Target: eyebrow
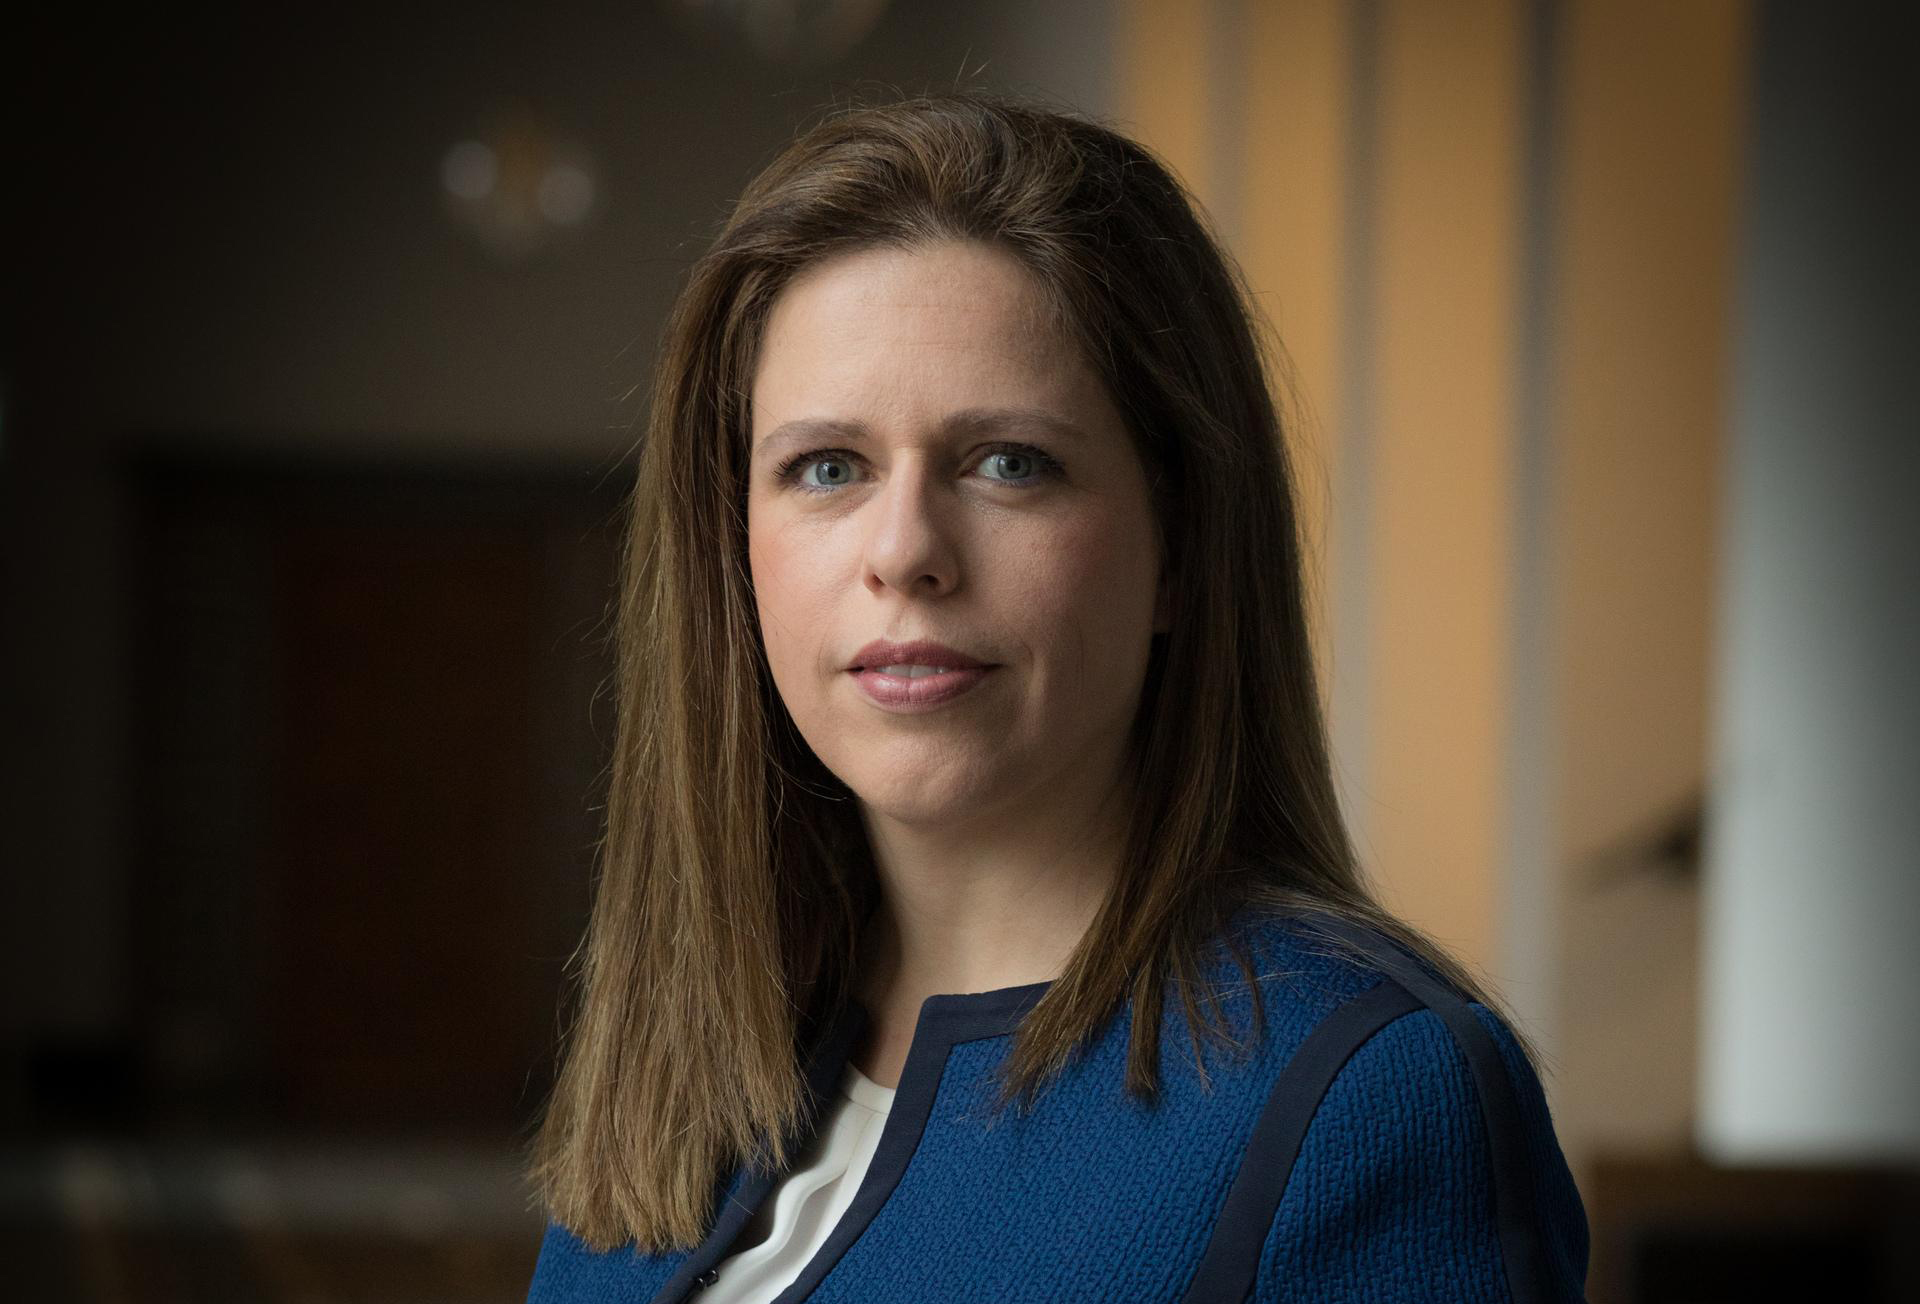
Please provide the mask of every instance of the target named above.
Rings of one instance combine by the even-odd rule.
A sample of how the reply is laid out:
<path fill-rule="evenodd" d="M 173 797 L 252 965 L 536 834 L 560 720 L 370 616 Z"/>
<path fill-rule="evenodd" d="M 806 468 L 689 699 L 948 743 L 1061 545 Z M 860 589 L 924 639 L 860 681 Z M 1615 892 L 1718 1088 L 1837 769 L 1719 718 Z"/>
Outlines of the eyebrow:
<path fill-rule="evenodd" d="M 1087 442 L 1091 437 L 1082 427 L 1049 410 L 1029 407 L 964 408 L 949 414 L 939 424 L 940 433 L 947 436 L 988 433 L 1024 427 L 1035 428 L 1068 441 Z M 803 417 L 784 422 L 756 443 L 753 452 L 755 456 L 779 444 L 844 441 L 855 442 L 871 438 L 872 432 L 865 422 L 854 419 Z"/>

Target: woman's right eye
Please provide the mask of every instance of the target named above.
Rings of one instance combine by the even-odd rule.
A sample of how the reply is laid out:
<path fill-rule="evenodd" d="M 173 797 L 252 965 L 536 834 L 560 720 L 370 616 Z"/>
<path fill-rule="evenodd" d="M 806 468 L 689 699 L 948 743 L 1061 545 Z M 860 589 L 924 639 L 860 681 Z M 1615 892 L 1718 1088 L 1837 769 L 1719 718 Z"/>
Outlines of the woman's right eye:
<path fill-rule="evenodd" d="M 785 460 L 775 470 L 776 482 L 785 485 L 792 485 L 810 492 L 819 493 L 828 492 L 853 482 L 856 476 L 854 457 L 844 450 L 816 449 L 797 454 Z"/>
<path fill-rule="evenodd" d="M 851 461 L 840 457 L 822 457 L 807 463 L 801 468 L 800 482 L 808 488 L 819 489 L 836 488 L 852 482 L 854 475 Z"/>

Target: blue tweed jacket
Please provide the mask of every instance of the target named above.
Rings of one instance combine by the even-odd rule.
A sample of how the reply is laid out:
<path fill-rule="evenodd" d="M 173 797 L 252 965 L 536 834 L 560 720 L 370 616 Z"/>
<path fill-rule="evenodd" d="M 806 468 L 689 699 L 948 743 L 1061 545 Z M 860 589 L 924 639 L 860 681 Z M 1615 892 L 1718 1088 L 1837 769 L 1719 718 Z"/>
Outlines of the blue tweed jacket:
<path fill-rule="evenodd" d="M 1250 1057 L 1207 1052 L 1208 1085 L 1196 1070 L 1177 992 L 1164 995 L 1160 1101 L 1150 1108 L 1122 1091 L 1131 1009 L 1118 1014 L 1024 1118 L 1012 1109 L 989 1122 L 993 1077 L 1018 1022 L 1049 984 L 926 999 L 878 1150 L 846 1216 L 777 1304 L 985 1301 L 1119 1304 L 1360 1301 L 1537 1302 L 1582 1300 L 1589 1230 L 1538 1080 L 1505 1025 L 1483 1005 L 1465 1001 L 1424 965 L 1377 934 L 1317 920 L 1366 950 L 1370 962 L 1332 953 L 1302 930 L 1303 918 L 1241 915 L 1235 923 L 1254 961 L 1266 1008 L 1265 1036 L 1252 1040 L 1251 994 L 1223 950 L 1217 967 L 1230 1028 L 1252 1048 Z M 712 1230 L 696 1249 L 641 1255 L 629 1246 L 596 1255 L 557 1223 L 546 1231 L 529 1304 L 693 1303 L 775 1179 L 742 1166 L 724 1182 Z M 814 1107 L 827 1098 L 869 1016 L 855 1003 L 830 1022 L 808 1057 Z"/>

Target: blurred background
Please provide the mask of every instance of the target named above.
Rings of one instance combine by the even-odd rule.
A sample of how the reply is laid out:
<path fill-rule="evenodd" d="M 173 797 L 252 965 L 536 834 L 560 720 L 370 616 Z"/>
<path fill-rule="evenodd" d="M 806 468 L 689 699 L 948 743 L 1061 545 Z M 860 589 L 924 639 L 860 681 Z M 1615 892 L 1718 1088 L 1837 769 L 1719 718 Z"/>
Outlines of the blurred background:
<path fill-rule="evenodd" d="M 341 4 L 304 12 L 45 16 L 13 25 L 0 439 L 5 782 L 0 784 L 0 1250 L 10 1299 L 59 1301 L 523 1299 L 541 1228 L 518 1167 L 554 1067 L 565 963 L 582 929 L 612 728 L 604 640 L 620 499 L 662 315 L 741 185 L 828 102 L 960 85 L 1030 93 L 1107 118 L 1163 153 L 1202 200 L 1286 345 L 1342 793 L 1386 900 L 1480 969 L 1544 1049 L 1551 1107 L 1593 1220 L 1592 1300 L 1920 1299 L 1920 632 L 1914 151 L 1903 114 L 1920 48 L 1907 11 L 1728 0 L 629 0 L 569 6 Z"/>

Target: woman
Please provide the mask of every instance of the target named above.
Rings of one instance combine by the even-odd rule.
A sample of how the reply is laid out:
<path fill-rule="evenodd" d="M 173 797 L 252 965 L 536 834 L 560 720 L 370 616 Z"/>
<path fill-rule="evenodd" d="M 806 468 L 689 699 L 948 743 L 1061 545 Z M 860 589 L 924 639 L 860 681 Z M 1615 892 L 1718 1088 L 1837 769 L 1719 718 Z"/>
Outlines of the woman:
<path fill-rule="evenodd" d="M 530 1294 L 536 1301 L 1579 1299 L 1588 1231 L 1525 1046 L 1460 966 L 1373 902 L 1340 820 L 1311 663 L 1292 481 L 1244 286 L 1168 173 L 1138 145 L 1098 125 L 1013 102 L 961 95 L 845 111 L 806 133 L 753 182 L 683 293 L 668 327 L 638 472 L 618 629 L 620 721 L 604 856 L 566 1059 L 538 1139 L 535 1173 L 552 1219 Z"/>

